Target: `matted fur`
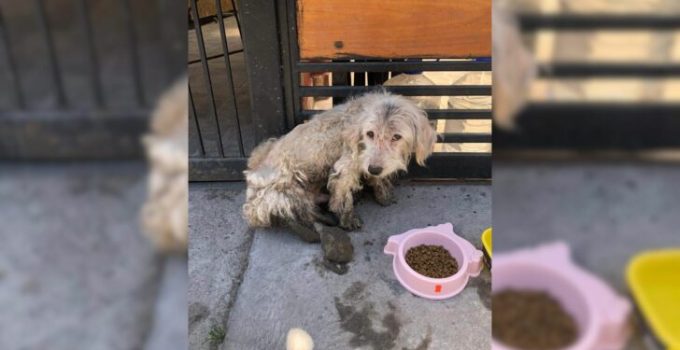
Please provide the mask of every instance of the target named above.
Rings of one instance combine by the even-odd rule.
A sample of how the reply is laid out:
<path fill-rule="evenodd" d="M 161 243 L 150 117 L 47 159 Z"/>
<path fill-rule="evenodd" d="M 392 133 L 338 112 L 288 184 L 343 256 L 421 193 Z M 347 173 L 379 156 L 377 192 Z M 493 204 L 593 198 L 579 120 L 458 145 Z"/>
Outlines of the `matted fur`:
<path fill-rule="evenodd" d="M 373 187 L 376 199 L 380 203 L 386 205 L 392 201 L 391 177 L 399 171 L 406 171 L 413 153 L 418 164 L 422 165 L 431 153 L 436 135 L 427 118 L 426 113 L 404 97 L 383 92 L 366 94 L 315 116 L 306 123 L 299 125 L 281 139 L 271 139 L 262 143 L 252 152 L 245 175 L 247 183 L 247 197 L 243 209 L 244 216 L 250 225 L 256 227 L 268 227 L 279 221 L 293 220 L 310 224 L 314 222 L 318 201 L 326 190 L 330 193 L 329 208 L 340 220 L 340 226 L 347 229 L 357 229 L 362 223 L 353 211 L 353 195 L 366 184 Z M 374 171 L 382 169 L 378 174 L 370 174 L 369 167 Z"/>
<path fill-rule="evenodd" d="M 187 247 L 188 213 L 188 113 L 189 104 L 188 93 L 188 83 L 186 78 L 182 78 L 161 96 L 151 118 L 150 133 L 144 136 L 143 142 L 149 164 L 148 189 L 148 197 L 141 211 L 142 225 L 145 233 L 159 250 L 169 252 L 185 252 Z"/>

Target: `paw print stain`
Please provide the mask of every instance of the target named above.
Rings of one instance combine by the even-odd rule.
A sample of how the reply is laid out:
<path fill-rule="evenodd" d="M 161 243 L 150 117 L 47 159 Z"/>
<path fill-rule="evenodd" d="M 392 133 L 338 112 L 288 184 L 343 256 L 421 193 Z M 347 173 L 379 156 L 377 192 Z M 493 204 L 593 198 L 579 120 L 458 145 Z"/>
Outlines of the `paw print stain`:
<path fill-rule="evenodd" d="M 367 346 L 375 350 L 391 349 L 395 347 L 397 338 L 401 329 L 401 324 L 396 315 L 397 309 L 395 305 L 391 302 L 387 302 L 387 311 L 383 316 L 377 311 L 374 303 L 365 301 L 365 285 L 361 282 L 355 282 L 343 294 L 343 298 L 335 297 L 335 307 L 339 315 L 341 328 L 353 335 L 348 344 L 353 348 Z M 379 322 L 385 330 L 374 330 L 374 322 Z"/>

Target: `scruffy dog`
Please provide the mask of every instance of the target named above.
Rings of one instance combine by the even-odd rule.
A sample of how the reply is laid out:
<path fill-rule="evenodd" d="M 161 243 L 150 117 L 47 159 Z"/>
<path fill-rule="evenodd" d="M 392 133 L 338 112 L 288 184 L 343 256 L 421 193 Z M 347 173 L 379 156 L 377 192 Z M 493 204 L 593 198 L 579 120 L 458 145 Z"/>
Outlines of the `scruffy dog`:
<path fill-rule="evenodd" d="M 246 220 L 252 227 L 263 227 L 294 222 L 310 227 L 316 222 L 324 222 L 324 216 L 320 213 L 319 204 L 328 201 L 328 208 L 337 218 L 342 229 L 353 230 L 361 227 L 362 222 L 353 209 L 354 194 L 366 184 L 373 188 L 376 201 L 383 205 L 389 205 L 393 200 L 391 180 L 398 171 L 406 170 L 413 153 L 418 164 L 422 165 L 430 154 L 437 135 L 429 123 L 425 112 L 404 97 L 383 92 L 366 94 L 315 116 L 309 122 L 299 125 L 282 138 L 266 140 L 252 152 L 245 175 L 247 182 L 247 196 L 243 211 Z"/>

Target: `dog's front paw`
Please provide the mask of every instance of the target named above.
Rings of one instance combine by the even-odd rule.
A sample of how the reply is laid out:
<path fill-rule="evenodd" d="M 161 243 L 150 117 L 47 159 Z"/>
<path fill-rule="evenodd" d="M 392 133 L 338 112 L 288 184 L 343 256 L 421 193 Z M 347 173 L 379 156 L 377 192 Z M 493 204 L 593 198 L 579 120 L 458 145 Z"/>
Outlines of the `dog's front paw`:
<path fill-rule="evenodd" d="M 315 243 L 320 241 L 320 234 L 313 228 L 294 221 L 290 220 L 285 222 L 285 226 L 287 226 L 292 232 L 294 234 L 304 241 L 308 243 Z"/>
<path fill-rule="evenodd" d="M 382 206 L 389 206 L 397 203 L 397 200 L 393 193 L 388 193 L 390 192 L 384 193 L 376 192 L 374 196 L 376 202 Z"/>
<path fill-rule="evenodd" d="M 390 180 L 382 180 L 378 181 L 372 185 L 373 189 L 373 197 L 377 203 L 383 206 L 388 206 L 396 203 L 396 197 L 394 194 L 393 188 L 389 181 Z"/>
<path fill-rule="evenodd" d="M 363 223 L 359 216 L 355 214 L 346 214 L 344 215 L 343 215 L 340 221 L 340 227 L 346 230 L 351 231 L 358 229 L 362 227 Z"/>

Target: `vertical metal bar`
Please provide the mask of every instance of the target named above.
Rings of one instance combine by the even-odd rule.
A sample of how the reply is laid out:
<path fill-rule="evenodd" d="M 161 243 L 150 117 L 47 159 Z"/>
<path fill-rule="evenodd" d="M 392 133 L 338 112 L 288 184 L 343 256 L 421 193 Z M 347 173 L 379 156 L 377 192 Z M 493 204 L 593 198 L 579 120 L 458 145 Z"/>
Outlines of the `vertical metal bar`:
<path fill-rule="evenodd" d="M 79 0 L 79 12 L 86 41 L 85 44 L 87 49 L 89 68 L 90 66 L 90 74 L 91 86 L 93 91 L 94 99 L 96 106 L 100 108 L 104 106 L 104 104 L 99 67 L 99 63 L 94 43 L 92 24 L 89 15 L 89 8 L 87 2 L 89 0 Z"/>
<path fill-rule="evenodd" d="M 133 77 L 135 92 L 137 100 L 140 106 L 146 106 L 146 101 L 142 82 L 141 69 L 141 61 L 138 46 L 137 33 L 131 6 L 130 0 L 121 0 L 123 21 L 127 31 L 128 41 L 128 45 L 130 53 L 131 70 Z"/>
<path fill-rule="evenodd" d="M 391 71 L 387 72 L 388 76 L 388 80 L 392 78 L 393 77 L 393 73 L 394 72 Z M 390 62 L 393 62 L 393 60 L 391 59 L 387 60 Z"/>
<path fill-rule="evenodd" d="M 287 4 L 285 0 L 281 1 L 276 1 L 278 18 L 279 20 L 279 37 L 281 41 L 282 72 L 284 99 L 284 105 L 286 109 L 286 130 L 292 130 L 295 126 L 295 110 L 293 102 L 295 98 L 293 92 L 293 82 L 292 77 L 294 73 L 293 68 L 294 64 L 291 59 L 291 49 L 289 27 L 287 12 Z"/>
<path fill-rule="evenodd" d="M 156 6 L 158 13 L 159 22 L 157 28 L 160 39 L 162 51 L 162 57 L 165 58 L 173 57 L 172 42 L 169 40 L 170 34 L 166 33 L 170 28 L 170 14 L 168 1 L 162 0 L 156 0 Z M 170 59 L 163 59 L 162 62 L 158 62 L 163 65 L 163 69 L 165 73 L 164 81 L 167 85 L 172 84 L 174 78 L 171 66 Z"/>
<path fill-rule="evenodd" d="M 219 120 L 216 105 L 209 68 L 207 60 L 205 45 L 203 38 L 202 30 L 197 8 L 197 0 L 191 0 L 191 11 L 193 19 L 194 28 L 197 38 L 199 48 L 199 52 L 203 69 L 204 76 L 210 97 L 210 102 L 217 129 L 217 133 L 219 141 L 219 153 L 221 157 L 225 156 Z"/>
<path fill-rule="evenodd" d="M 46 13 L 43 0 L 35 0 L 38 16 L 40 29 L 43 33 L 46 43 L 54 87 L 57 95 L 57 102 L 59 107 L 63 107 L 66 106 L 66 98 L 61 74 L 54 44 L 54 39 L 51 32 Z"/>
<path fill-rule="evenodd" d="M 6 60 L 8 69 L 14 92 L 17 107 L 21 109 L 25 108 L 25 102 L 19 81 L 20 81 L 19 74 L 11 48 L 8 30 L 1 9 L 0 10 L 0 38 L 6 54 L 5 60 Z"/>
<path fill-rule="evenodd" d="M 201 156 L 205 156 L 206 152 L 205 153 L 205 148 L 203 143 L 203 139 L 200 126 L 196 114 L 196 110 L 190 85 L 187 80 L 188 91 L 190 103 L 190 116 L 196 129 L 199 141 L 201 153 Z"/>
<path fill-rule="evenodd" d="M 333 71 L 332 74 L 332 86 L 346 86 L 350 85 L 351 80 L 350 76 L 351 72 L 337 72 Z M 333 106 L 341 104 L 346 101 L 346 97 L 332 97 Z M 350 62 L 347 60 L 333 60 L 333 62 Z"/>
<path fill-rule="evenodd" d="M 242 38 L 247 62 L 246 67 L 249 81 L 254 132 L 256 142 L 269 137 L 281 135 L 285 130 L 286 125 L 282 86 L 283 79 L 281 69 L 281 52 L 276 12 L 276 5 L 274 1 L 251 1 L 241 0 L 236 2 L 241 14 Z"/>
<path fill-rule="evenodd" d="M 367 74 L 368 86 L 372 86 L 381 85 L 388 79 L 388 72 L 368 72 Z M 367 60 L 367 62 L 384 62 L 384 60 Z"/>
<path fill-rule="evenodd" d="M 155 0 L 159 23 L 156 28 L 161 44 L 162 50 L 158 52 L 162 58 L 159 63 L 163 68 L 165 73 L 163 86 L 168 86 L 176 81 L 180 75 L 187 75 L 187 66 L 186 55 L 188 47 L 186 36 L 188 32 L 187 15 L 187 8 L 181 6 L 177 6 L 176 0 Z"/>
<path fill-rule="evenodd" d="M 297 31 L 297 21 L 296 0 L 285 0 L 287 4 L 287 9 L 286 13 L 288 17 L 288 23 L 290 52 L 292 71 L 293 104 L 294 110 L 294 119 L 296 125 L 302 122 L 304 118 L 301 114 L 302 110 L 301 107 L 300 80 L 300 72 L 297 68 L 297 64 L 300 60 L 299 53 L 299 47 Z"/>
<path fill-rule="evenodd" d="M 222 46 L 227 76 L 227 82 L 228 94 L 231 94 L 232 101 L 227 101 L 227 108 L 232 107 L 229 111 L 234 115 L 235 119 L 238 137 L 238 142 L 239 152 L 242 157 L 245 157 L 242 133 L 238 110 L 237 102 L 230 61 L 228 44 L 226 34 L 224 27 L 224 19 L 222 13 L 221 0 L 215 0 L 217 12 L 218 23 L 220 31 L 220 35 L 222 40 Z"/>
<path fill-rule="evenodd" d="M 237 26 L 239 30 L 239 36 L 242 36 L 240 20 L 239 16 L 240 16 L 239 12 L 237 8 L 234 0 L 230 0 L 233 10 L 235 19 L 237 23 Z"/>

